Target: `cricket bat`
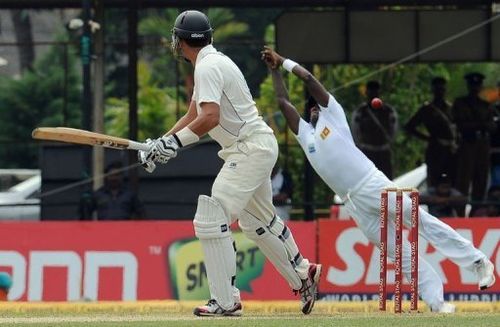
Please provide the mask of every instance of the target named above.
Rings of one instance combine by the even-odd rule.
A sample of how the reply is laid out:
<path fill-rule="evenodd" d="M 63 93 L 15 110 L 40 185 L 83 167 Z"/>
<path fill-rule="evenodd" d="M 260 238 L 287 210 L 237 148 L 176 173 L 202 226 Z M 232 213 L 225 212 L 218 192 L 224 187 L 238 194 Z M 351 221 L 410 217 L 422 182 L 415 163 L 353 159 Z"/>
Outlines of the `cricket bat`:
<path fill-rule="evenodd" d="M 150 147 L 148 144 L 134 141 L 123 138 L 108 135 L 84 130 L 64 127 L 40 127 L 33 130 L 32 135 L 34 139 L 55 141 L 62 142 L 106 147 L 110 148 L 124 150 L 122 149 L 136 150 L 149 151 Z"/>

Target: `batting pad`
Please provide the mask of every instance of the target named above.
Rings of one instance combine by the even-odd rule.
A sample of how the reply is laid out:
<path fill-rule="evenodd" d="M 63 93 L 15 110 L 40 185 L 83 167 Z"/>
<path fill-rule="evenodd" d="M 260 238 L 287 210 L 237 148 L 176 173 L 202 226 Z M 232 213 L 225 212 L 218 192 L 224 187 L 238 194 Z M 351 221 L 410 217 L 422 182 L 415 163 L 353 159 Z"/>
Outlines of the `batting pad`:
<path fill-rule="evenodd" d="M 199 239 L 204 252 L 205 264 L 211 296 L 224 309 L 229 310 L 234 306 L 235 300 L 233 286 L 236 270 L 236 255 L 227 218 L 223 209 L 217 200 L 201 194 L 198 199 L 198 205 L 193 224 L 194 224 L 195 234 Z"/>
<path fill-rule="evenodd" d="M 292 289 L 298 290 L 302 287 L 302 283 L 301 279 L 307 279 L 308 275 L 309 261 L 303 258 L 298 249 L 290 230 L 285 225 L 283 221 L 277 216 L 272 220 L 270 225 L 268 226 L 250 214 L 246 213 L 241 215 L 239 222 L 240 227 L 247 237 L 256 243 L 258 247 L 287 281 Z"/>

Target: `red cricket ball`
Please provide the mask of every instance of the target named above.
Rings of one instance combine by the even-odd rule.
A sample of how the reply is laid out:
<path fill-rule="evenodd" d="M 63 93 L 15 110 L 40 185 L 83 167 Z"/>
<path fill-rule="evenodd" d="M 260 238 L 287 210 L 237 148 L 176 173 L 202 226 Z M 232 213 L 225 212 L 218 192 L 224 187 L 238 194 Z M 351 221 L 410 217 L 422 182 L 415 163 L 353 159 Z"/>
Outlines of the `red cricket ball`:
<path fill-rule="evenodd" d="M 375 109 L 379 109 L 382 108 L 383 104 L 382 100 L 379 98 L 376 97 L 371 100 L 371 107 Z"/>

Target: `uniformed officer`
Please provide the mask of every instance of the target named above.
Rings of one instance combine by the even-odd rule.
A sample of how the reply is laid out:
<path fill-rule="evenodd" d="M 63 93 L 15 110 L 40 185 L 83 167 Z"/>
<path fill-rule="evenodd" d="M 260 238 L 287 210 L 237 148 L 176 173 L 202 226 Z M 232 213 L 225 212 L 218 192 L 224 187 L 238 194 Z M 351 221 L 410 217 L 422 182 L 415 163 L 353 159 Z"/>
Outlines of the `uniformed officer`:
<path fill-rule="evenodd" d="M 393 177 L 393 170 L 391 145 L 394 140 L 397 129 L 397 114 L 393 108 L 384 103 L 381 107 L 376 109 L 371 106 L 371 99 L 379 96 L 380 84 L 378 81 L 369 81 L 366 85 L 366 90 L 367 102 L 363 104 L 353 112 L 351 122 L 352 133 L 356 144 L 361 150 L 375 165 L 380 170 L 391 180 Z"/>
<path fill-rule="evenodd" d="M 483 73 L 473 72 L 464 76 L 467 83 L 468 91 L 467 95 L 456 99 L 452 107 L 452 116 L 457 125 L 460 141 L 457 156 L 457 165 L 456 188 L 465 195 L 470 195 L 473 202 L 482 201 L 486 193 L 490 163 L 490 139 L 491 133 L 495 130 L 494 115 L 489 103 L 480 98 L 479 94 L 482 88 L 484 77 Z"/>
<path fill-rule="evenodd" d="M 441 77 L 434 77 L 431 82 L 431 90 L 433 97 L 432 102 L 425 102 L 406 124 L 404 128 L 408 133 L 428 143 L 425 155 L 425 161 L 427 165 L 427 182 L 429 186 L 436 186 L 441 175 L 446 174 L 453 182 L 455 170 L 455 156 L 457 148 L 456 129 L 456 125 L 452 122 L 451 111 L 451 105 L 445 100 L 446 88 L 446 80 Z M 420 125 L 425 128 L 426 133 L 419 130 Z"/>

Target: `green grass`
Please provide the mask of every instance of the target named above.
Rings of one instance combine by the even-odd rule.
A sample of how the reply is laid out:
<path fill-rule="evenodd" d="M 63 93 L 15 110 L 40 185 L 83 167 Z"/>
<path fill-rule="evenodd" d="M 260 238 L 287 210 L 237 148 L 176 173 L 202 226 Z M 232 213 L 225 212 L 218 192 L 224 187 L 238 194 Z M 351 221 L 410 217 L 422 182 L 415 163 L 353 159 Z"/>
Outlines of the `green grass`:
<path fill-rule="evenodd" d="M 360 302 L 338 302 L 318 301 L 311 315 L 305 316 L 300 313 L 298 301 L 244 301 L 244 316 L 239 318 L 231 317 L 222 318 L 196 317 L 192 315 L 193 306 L 200 305 L 200 301 L 187 301 L 161 300 L 163 301 L 101 302 L 0 302 L 0 327 L 9 326 L 21 327 L 44 326 L 60 327 L 75 326 L 125 326 L 135 327 L 158 326 L 193 327 L 204 326 L 272 327 L 288 327 L 367 326 L 371 327 L 440 326 L 454 327 L 469 326 L 479 327 L 488 326 L 500 326 L 500 302 L 455 302 L 458 313 L 449 315 L 432 314 L 423 303 L 419 307 L 422 313 L 405 313 L 397 315 L 393 313 L 392 302 L 388 304 L 387 312 L 378 312 L 378 301 Z M 409 310 L 409 303 L 404 302 L 403 310 Z"/>
<path fill-rule="evenodd" d="M 262 314 L 250 313 L 240 318 L 229 317 L 225 318 L 199 318 L 187 313 L 175 314 L 122 314 L 118 313 L 102 314 L 55 314 L 51 316 L 30 314 L 14 315 L 1 314 L 0 319 L 0 325 L 20 327 L 45 326 L 65 327 L 72 326 L 94 326 L 98 327 L 113 326 L 147 327 L 160 326 L 191 327 L 203 326 L 237 327 L 303 327 L 342 326 L 367 326 L 371 327 L 386 326 L 396 327 L 415 326 L 450 326 L 454 327 L 467 326 L 500 326 L 500 313 L 459 313 L 451 315 L 424 313 L 417 313 L 396 315 L 391 313 L 366 313 L 352 312 L 350 313 L 318 314 L 314 313 L 308 316 L 297 314 Z"/>

